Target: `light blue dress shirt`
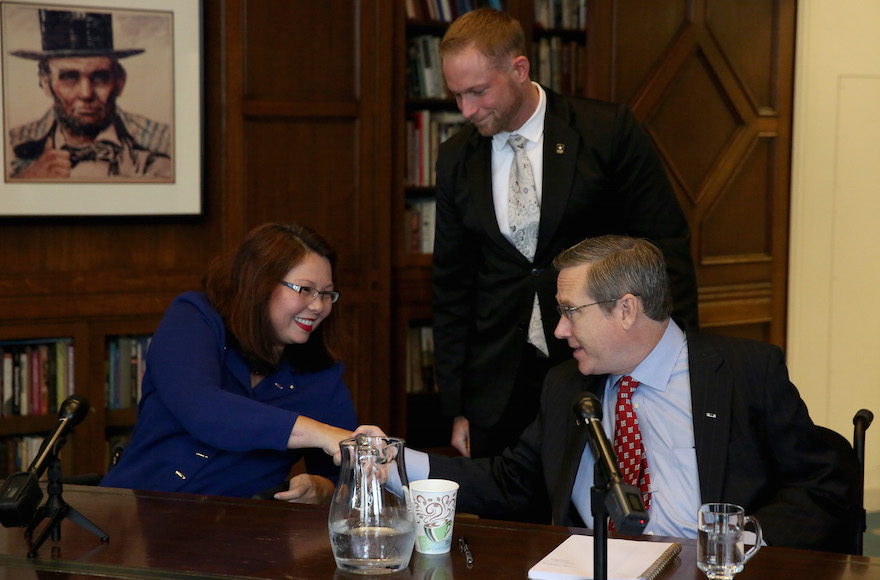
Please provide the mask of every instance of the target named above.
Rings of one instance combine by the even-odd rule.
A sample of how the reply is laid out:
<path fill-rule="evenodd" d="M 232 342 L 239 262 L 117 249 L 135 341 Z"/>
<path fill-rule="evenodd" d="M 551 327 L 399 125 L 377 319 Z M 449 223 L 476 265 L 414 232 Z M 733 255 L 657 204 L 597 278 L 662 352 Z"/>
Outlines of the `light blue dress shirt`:
<path fill-rule="evenodd" d="M 631 397 L 646 451 L 651 482 L 650 490 L 652 495 L 648 524 L 644 533 L 696 539 L 696 516 L 700 504 L 699 481 L 695 449 L 686 336 L 672 320 L 656 347 L 629 375 L 641 383 Z M 572 495 L 572 501 L 587 526 L 593 528 L 590 497 L 594 469 L 594 459 L 588 445 L 581 459 Z M 603 403 L 603 425 L 609 440 L 613 446 L 615 410 L 620 375 L 607 377 Z"/>

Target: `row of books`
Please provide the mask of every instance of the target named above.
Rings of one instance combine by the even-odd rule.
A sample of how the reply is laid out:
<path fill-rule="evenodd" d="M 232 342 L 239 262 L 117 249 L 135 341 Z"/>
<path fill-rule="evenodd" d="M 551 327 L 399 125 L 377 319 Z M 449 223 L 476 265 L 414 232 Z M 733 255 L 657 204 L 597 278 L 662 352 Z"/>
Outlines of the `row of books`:
<path fill-rule="evenodd" d="M 436 214 L 436 200 L 432 198 L 419 198 L 408 200 L 406 208 L 407 215 L 405 236 L 408 242 L 407 247 L 407 253 L 416 254 L 433 254 Z"/>
<path fill-rule="evenodd" d="M 407 96 L 411 99 L 445 99 L 451 96 L 446 85 L 439 53 L 440 36 L 432 35 L 419 35 L 409 39 L 407 43 Z"/>
<path fill-rule="evenodd" d="M 137 336 L 123 336 L 110 337 L 107 342 L 107 360 L 106 400 L 108 409 L 118 409 L 136 407 L 140 399 L 147 351 L 152 337 L 147 335 Z"/>
<path fill-rule="evenodd" d="M 405 182 L 407 186 L 426 187 L 434 186 L 436 182 L 436 170 L 435 165 L 440 144 L 465 125 L 464 118 L 460 112 L 419 110 L 409 114 L 406 121 L 406 141 L 407 153 Z"/>
<path fill-rule="evenodd" d="M 19 341 L 0 341 L 0 359 L 2 359 L 2 373 L 0 373 L 0 393 L 2 393 L 2 406 L 0 406 L 0 416 L 14 416 L 43 415 L 57 412 L 59 404 L 74 392 L 74 346 L 71 338 L 59 338 Z"/>
<path fill-rule="evenodd" d="M 406 0 L 406 15 L 408 20 L 432 20 L 446 22 L 451 22 L 460 15 L 480 7 L 489 7 L 504 11 L 506 3 L 502 0 Z"/>
<path fill-rule="evenodd" d="M 38 456 L 40 448 L 44 440 L 44 436 L 39 436 L 10 437 L 0 440 L 0 478 L 8 477 L 11 474 L 27 470 L 34 458 Z"/>
<path fill-rule="evenodd" d="M 572 29 L 581 30 L 585 29 L 587 22 L 587 0 L 534 0 L 535 16 L 535 26 L 546 29 Z"/>
<path fill-rule="evenodd" d="M 437 392 L 436 382 L 434 372 L 434 351 L 433 332 L 431 326 L 414 326 L 409 329 L 406 356 L 406 364 L 407 372 L 406 383 L 407 393 L 413 394 Z"/>
<path fill-rule="evenodd" d="M 534 80 L 555 91 L 567 94 L 582 94 L 586 75 L 586 46 L 574 41 L 564 41 L 560 36 L 543 37 L 533 44 L 532 67 L 531 75 Z"/>

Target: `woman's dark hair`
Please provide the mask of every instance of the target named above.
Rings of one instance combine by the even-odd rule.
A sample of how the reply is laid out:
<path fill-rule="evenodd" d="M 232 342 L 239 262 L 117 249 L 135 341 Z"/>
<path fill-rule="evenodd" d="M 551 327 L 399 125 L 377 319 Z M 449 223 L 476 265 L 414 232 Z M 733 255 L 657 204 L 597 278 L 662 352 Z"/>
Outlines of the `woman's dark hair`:
<path fill-rule="evenodd" d="M 203 286 L 209 301 L 224 319 L 228 334 L 227 343 L 239 350 L 250 366 L 252 372 L 265 375 L 273 371 L 280 361 L 276 359 L 277 343 L 269 311 L 271 297 L 289 271 L 303 262 L 310 252 L 325 258 L 331 265 L 331 277 L 335 279 L 336 254 L 328 243 L 309 227 L 294 224 L 269 223 L 254 228 L 245 238 L 237 249 L 214 258 L 203 280 Z M 326 368 L 338 360 L 334 350 L 336 336 L 335 317 L 329 316 L 313 331 L 307 343 L 286 345 L 282 357 L 288 359 L 293 367 L 299 371 L 311 371 Z"/>

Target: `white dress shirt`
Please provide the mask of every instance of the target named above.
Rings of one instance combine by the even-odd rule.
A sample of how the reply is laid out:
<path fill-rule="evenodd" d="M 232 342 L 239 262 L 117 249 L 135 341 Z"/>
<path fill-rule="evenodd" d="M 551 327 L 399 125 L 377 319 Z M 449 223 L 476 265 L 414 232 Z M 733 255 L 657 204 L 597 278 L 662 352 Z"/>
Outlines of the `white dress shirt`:
<path fill-rule="evenodd" d="M 492 137 L 492 153 L 491 158 L 493 199 L 496 217 L 501 232 L 509 241 L 511 239 L 508 210 L 510 170 L 514 157 L 514 151 L 507 143 L 508 137 L 514 133 L 522 136 L 526 140 L 525 151 L 533 170 L 538 204 L 540 209 L 542 198 L 544 123 L 547 104 L 546 94 L 539 84 L 532 82 L 539 92 L 539 102 L 535 111 L 526 123 L 514 132 L 500 132 Z"/>

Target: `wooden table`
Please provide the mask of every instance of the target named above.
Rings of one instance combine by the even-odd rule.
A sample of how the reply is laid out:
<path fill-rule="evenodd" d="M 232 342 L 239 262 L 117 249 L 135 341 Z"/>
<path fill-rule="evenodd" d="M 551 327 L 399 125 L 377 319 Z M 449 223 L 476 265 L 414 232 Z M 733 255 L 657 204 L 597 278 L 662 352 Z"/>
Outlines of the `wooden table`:
<path fill-rule="evenodd" d="M 263 500 L 242 500 L 182 494 L 171 494 L 67 485 L 62 498 L 111 537 L 104 545 L 95 535 L 67 520 L 62 524 L 60 542 L 47 541 L 32 560 L 27 557 L 30 548 L 21 528 L 0 528 L 0 580 L 116 578 L 148 578 L 177 579 L 210 578 L 358 579 L 365 578 L 338 571 L 329 546 L 326 506 L 310 506 Z M 407 570 L 383 577 L 394 580 L 527 578 L 528 569 L 572 533 L 581 533 L 585 530 L 461 517 L 456 520 L 454 537 L 467 536 L 476 562 L 470 570 L 463 555 L 454 548 L 450 554 L 430 557 L 415 553 Z M 736 580 L 819 580 L 880 579 L 880 559 L 767 547 L 753 558 Z M 705 580 L 697 568 L 695 541 L 681 540 L 684 550 L 660 580 Z M 34 532 L 36 538 L 45 523 Z"/>

